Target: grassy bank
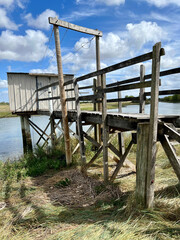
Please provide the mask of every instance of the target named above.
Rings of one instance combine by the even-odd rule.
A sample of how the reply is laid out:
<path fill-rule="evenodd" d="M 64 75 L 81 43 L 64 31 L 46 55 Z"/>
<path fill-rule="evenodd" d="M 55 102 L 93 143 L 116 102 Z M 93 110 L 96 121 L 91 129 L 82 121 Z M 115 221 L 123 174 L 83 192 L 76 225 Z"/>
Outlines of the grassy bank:
<path fill-rule="evenodd" d="M 10 110 L 9 104 L 7 103 L 0 103 L 0 118 L 9 117 L 14 117 L 17 115 L 13 115 Z"/>
<path fill-rule="evenodd" d="M 144 210 L 135 208 L 133 193 L 135 186 L 135 174 L 127 174 L 133 170 L 123 166 L 123 168 L 114 184 L 105 186 L 102 181 L 102 155 L 88 171 L 88 176 L 83 176 L 76 165 L 79 160 L 79 154 L 73 156 L 74 164 L 69 168 L 64 168 L 64 160 L 61 146 L 56 152 L 49 151 L 46 152 L 39 150 L 33 155 L 28 155 L 15 163 L 0 164 L 0 184 L 1 188 L 0 201 L 0 239 L 6 239 L 27 240 L 32 239 L 67 240 L 92 239 L 90 240 L 111 239 L 116 240 L 139 239 L 159 240 L 172 239 L 179 239 L 180 235 L 180 187 L 177 179 L 160 145 L 158 145 L 158 150 L 156 166 L 156 189 L 155 205 L 154 210 Z M 127 158 L 135 163 L 136 147 L 135 145 Z M 91 145 L 87 144 L 86 148 L 88 159 L 92 157 L 93 153 Z M 110 159 L 110 173 L 114 168 L 114 162 Z M 180 148 L 178 145 L 175 149 L 180 156 Z M 130 138 L 126 137 L 126 146 Z M 116 138 L 113 144 L 117 144 Z"/>

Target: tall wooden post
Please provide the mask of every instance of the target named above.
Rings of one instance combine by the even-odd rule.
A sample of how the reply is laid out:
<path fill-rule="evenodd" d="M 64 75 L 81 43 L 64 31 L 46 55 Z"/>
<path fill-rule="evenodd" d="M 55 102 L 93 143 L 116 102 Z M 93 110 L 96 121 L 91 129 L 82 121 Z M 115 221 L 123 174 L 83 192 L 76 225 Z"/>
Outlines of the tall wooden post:
<path fill-rule="evenodd" d="M 96 69 L 99 70 L 100 70 L 101 66 L 100 68 L 100 46 L 99 42 L 100 40 L 99 36 L 96 36 Z M 98 125 L 98 142 L 101 143 L 101 125 Z M 97 87 L 101 87 L 101 76 L 97 76 Z M 98 103 L 98 111 L 102 112 L 102 103 Z"/>
<path fill-rule="evenodd" d="M 159 88 L 160 67 L 160 58 L 161 42 L 157 43 L 153 46 L 152 70 L 152 76 L 151 95 L 151 99 L 150 120 L 149 140 L 148 149 L 148 158 L 147 179 L 147 187 L 146 185 L 147 192 L 146 197 L 147 205 L 148 209 L 153 207 L 154 193 L 155 170 L 156 150 L 157 135 L 158 121 L 158 108 Z"/>
<path fill-rule="evenodd" d="M 31 152 L 32 152 L 32 144 L 31 135 L 29 121 L 28 122 L 29 117 L 27 116 L 20 116 L 21 124 L 22 137 L 23 141 L 23 148 L 24 154 Z"/>
<path fill-rule="evenodd" d="M 94 138 L 97 143 L 98 138 L 97 131 L 98 133 L 97 129 L 98 131 L 97 126 L 99 125 L 95 124 L 94 127 Z M 93 80 L 93 86 L 94 90 L 93 88 L 94 96 L 96 93 L 96 89 L 97 83 L 95 77 Z M 93 110 L 96 111 L 97 111 L 97 105 L 95 101 L 93 105 Z"/>
<path fill-rule="evenodd" d="M 64 86 L 64 81 L 62 65 L 61 51 L 60 44 L 59 30 L 58 26 L 54 25 L 53 24 L 54 30 L 55 41 L 56 49 L 57 64 L 58 72 L 58 76 L 60 92 L 61 107 L 64 132 L 65 147 L 66 157 L 66 161 L 67 165 L 71 164 L 72 160 L 71 150 L 70 139 L 68 122 L 68 118 L 66 102 L 66 98 Z"/>
<path fill-rule="evenodd" d="M 109 175 L 108 170 L 108 149 L 109 131 L 109 127 L 107 125 L 107 106 L 106 93 L 103 93 L 102 110 L 102 116 L 103 134 L 103 155 L 104 173 L 104 181 L 107 182 L 108 180 Z M 105 75 L 101 75 L 101 78 L 102 84 L 101 84 L 104 89 L 106 88 L 106 75 L 104 74 Z"/>
<path fill-rule="evenodd" d="M 140 123 L 138 124 L 137 133 L 137 142 L 136 161 L 136 199 L 137 205 L 139 205 L 142 207 L 147 207 L 147 177 L 149 169 L 148 168 L 148 156 L 149 136 L 149 128 L 150 124 L 148 123 Z"/>
<path fill-rule="evenodd" d="M 144 115 L 145 109 L 145 105 L 144 94 L 145 90 L 144 88 L 140 88 L 140 94 L 139 96 L 140 100 L 140 104 L 139 113 L 143 113 Z M 145 67 L 146 66 L 142 65 L 140 67 L 140 82 L 144 82 L 145 80 Z"/>
<path fill-rule="evenodd" d="M 119 147 L 120 157 L 123 155 L 125 150 L 124 143 L 123 133 L 121 132 L 119 133 L 118 134 L 118 139 Z M 122 102 L 118 102 L 118 112 L 121 113 L 122 113 Z M 121 91 L 118 91 L 118 99 L 122 98 L 121 97 Z"/>

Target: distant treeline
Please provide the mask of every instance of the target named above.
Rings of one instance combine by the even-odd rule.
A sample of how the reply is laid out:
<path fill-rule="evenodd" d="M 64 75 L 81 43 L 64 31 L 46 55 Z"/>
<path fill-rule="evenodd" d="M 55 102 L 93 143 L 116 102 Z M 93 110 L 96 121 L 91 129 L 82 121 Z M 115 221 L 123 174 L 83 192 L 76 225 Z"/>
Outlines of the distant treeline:
<path fill-rule="evenodd" d="M 178 103 L 180 102 L 180 94 L 173 94 L 175 95 L 165 97 L 163 98 L 159 98 L 159 101 L 167 102 Z"/>
<path fill-rule="evenodd" d="M 0 105 L 9 105 L 9 103 L 7 102 L 0 102 Z"/>

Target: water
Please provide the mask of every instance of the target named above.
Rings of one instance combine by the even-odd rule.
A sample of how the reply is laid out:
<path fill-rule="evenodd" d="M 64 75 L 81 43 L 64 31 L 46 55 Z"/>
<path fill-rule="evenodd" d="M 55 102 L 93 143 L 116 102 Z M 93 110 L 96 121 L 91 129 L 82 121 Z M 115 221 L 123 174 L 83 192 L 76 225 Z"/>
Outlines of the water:
<path fill-rule="evenodd" d="M 23 154 L 23 149 L 21 131 L 20 118 L 18 117 L 16 118 L 4 118 L 0 119 L 0 160 L 4 161 L 8 158 L 12 159 L 16 159 L 17 158 Z M 179 115 L 180 117 L 180 103 L 168 103 L 160 102 L 159 105 L 159 114 L 174 115 L 172 114 Z M 38 125 L 41 129 L 45 129 L 46 125 L 48 124 L 49 118 L 48 116 L 33 116 L 32 115 L 31 120 Z M 139 109 L 139 105 L 128 105 L 128 106 L 122 108 L 123 113 L 138 113 Z M 39 136 L 34 130 L 33 132 L 31 128 L 31 132 L 33 144 L 34 146 L 39 138 Z M 145 113 L 149 113 L 150 109 L 150 105 L 146 105 L 145 112 Z M 57 133 L 60 134 L 60 132 Z"/>

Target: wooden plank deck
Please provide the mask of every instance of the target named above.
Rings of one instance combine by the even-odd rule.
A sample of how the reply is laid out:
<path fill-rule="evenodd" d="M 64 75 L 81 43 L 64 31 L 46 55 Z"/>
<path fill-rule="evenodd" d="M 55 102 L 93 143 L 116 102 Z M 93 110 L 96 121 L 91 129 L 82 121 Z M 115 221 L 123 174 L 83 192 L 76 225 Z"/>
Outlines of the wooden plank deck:
<path fill-rule="evenodd" d="M 107 123 L 110 128 L 112 128 L 123 131 L 129 131 L 136 130 L 137 128 L 137 124 L 141 122 L 148 122 L 150 119 L 150 115 L 148 114 L 123 113 L 113 112 L 108 112 L 107 115 Z M 83 123 L 90 124 L 102 124 L 102 113 L 98 111 L 83 111 L 81 112 L 82 116 L 82 119 Z M 158 120 L 167 123 L 173 123 L 176 127 L 180 128 L 180 116 L 178 115 L 158 115 Z M 49 116 L 50 112 L 47 110 L 48 111 L 20 112 L 16 113 L 19 115 L 25 115 L 23 114 L 30 115 L 45 115 Z M 75 122 L 77 119 L 77 111 L 75 110 L 70 110 L 72 111 L 68 111 L 68 121 L 71 122 Z M 53 114 L 55 119 L 61 119 L 62 117 L 62 112 L 60 111 L 54 111 Z"/>

